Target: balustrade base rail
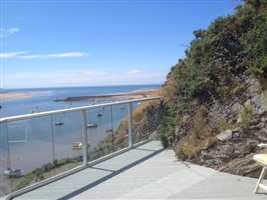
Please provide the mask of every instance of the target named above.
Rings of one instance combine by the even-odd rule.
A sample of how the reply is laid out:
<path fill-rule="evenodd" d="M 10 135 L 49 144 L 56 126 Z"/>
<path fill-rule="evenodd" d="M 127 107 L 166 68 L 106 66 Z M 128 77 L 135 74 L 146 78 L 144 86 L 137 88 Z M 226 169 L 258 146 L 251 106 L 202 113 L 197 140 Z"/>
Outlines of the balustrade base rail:
<path fill-rule="evenodd" d="M 44 149 L 36 159 L 40 158 L 40 162 L 34 165 L 47 165 L 55 166 L 63 159 L 77 159 L 81 165 L 66 171 L 40 181 L 13 192 L 11 192 L 5 199 L 10 199 L 48 184 L 78 172 L 84 169 L 123 153 L 131 149 L 150 141 L 149 136 L 156 128 L 155 124 L 143 117 L 141 120 L 137 121 L 133 115 L 141 102 L 146 102 L 154 100 L 160 100 L 160 97 L 146 98 L 124 101 L 95 105 L 59 110 L 2 118 L 0 118 L 0 140 L 6 140 L 6 143 L 3 145 L 7 155 L 7 169 L 11 171 L 22 165 L 20 160 L 14 160 L 20 151 L 13 149 L 14 145 L 20 145 L 19 142 L 14 143 L 13 141 L 23 141 L 22 147 L 29 145 L 27 150 L 35 151 L 39 144 L 35 141 L 45 140 L 42 145 L 47 144 L 50 149 Z M 65 147 L 69 151 L 70 144 L 61 143 L 66 140 L 68 142 L 72 141 L 72 152 L 66 155 L 73 157 L 65 157 L 59 153 L 65 153 Z M 20 155 L 25 157 L 30 162 L 32 158 L 25 149 Z M 102 141 L 99 141 L 93 133 L 93 130 L 101 132 Z M 63 120 L 62 117 L 71 113 L 75 113 L 70 118 Z M 21 138 L 22 129 L 26 131 L 25 138 Z M 69 134 L 67 139 L 65 138 L 65 132 Z M 97 124 L 97 120 L 102 122 L 102 124 Z M 39 152 L 34 152 L 33 155 L 36 156 Z M 140 119 L 140 112 L 144 111 L 141 109 L 138 115 Z M 26 126 L 25 130 L 20 128 Z M 60 151 L 59 147 L 64 147 Z M 49 162 L 45 158 L 51 159 Z M 47 133 L 49 136 L 43 136 Z M 75 137 L 77 141 L 73 141 Z M 77 151 L 74 151 L 74 146 Z M 159 119 L 155 117 L 156 121 Z M 37 138 L 38 136 L 43 138 Z M 42 157 L 44 155 L 47 157 Z"/>
<path fill-rule="evenodd" d="M 7 200 L 11 200 L 15 198 L 28 192 L 30 192 L 36 189 L 51 183 L 54 182 L 81 171 L 89 167 L 93 167 L 95 165 L 119 155 L 124 153 L 132 149 L 145 144 L 152 140 L 151 139 L 147 139 L 147 140 L 139 142 L 130 146 L 120 150 L 107 155 L 92 161 L 80 166 L 64 172 L 55 176 L 44 180 L 35 184 L 29 186 L 22 189 L 9 194 L 3 199 Z"/>

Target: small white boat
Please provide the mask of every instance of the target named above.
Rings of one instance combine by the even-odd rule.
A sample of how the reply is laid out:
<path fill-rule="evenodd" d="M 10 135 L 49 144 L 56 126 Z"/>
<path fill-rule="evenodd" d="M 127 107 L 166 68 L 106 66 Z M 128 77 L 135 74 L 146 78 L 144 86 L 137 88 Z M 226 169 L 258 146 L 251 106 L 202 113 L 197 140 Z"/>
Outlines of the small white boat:
<path fill-rule="evenodd" d="M 72 149 L 79 150 L 82 148 L 82 143 L 80 142 L 73 142 L 72 145 Z"/>
<path fill-rule="evenodd" d="M 17 178 L 23 176 L 23 173 L 21 169 L 13 169 L 9 168 L 5 170 L 4 173 L 5 176 L 10 177 Z"/>

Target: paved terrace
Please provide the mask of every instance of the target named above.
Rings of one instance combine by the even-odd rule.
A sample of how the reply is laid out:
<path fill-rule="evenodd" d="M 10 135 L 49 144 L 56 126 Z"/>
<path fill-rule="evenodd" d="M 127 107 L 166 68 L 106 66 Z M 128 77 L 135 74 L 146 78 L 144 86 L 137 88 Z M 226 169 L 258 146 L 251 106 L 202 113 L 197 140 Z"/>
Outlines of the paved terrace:
<path fill-rule="evenodd" d="M 190 200 L 258 200 L 267 199 L 267 196 L 263 194 L 257 195 L 253 194 L 253 190 L 257 180 L 255 179 L 236 176 L 218 172 L 208 168 L 194 165 L 176 160 L 175 156 L 172 150 L 166 150 L 162 151 L 162 147 L 158 141 L 152 141 L 122 154 L 79 172 L 28 193 L 14 199 L 17 200 L 46 200 L 85 199 L 167 199 Z"/>

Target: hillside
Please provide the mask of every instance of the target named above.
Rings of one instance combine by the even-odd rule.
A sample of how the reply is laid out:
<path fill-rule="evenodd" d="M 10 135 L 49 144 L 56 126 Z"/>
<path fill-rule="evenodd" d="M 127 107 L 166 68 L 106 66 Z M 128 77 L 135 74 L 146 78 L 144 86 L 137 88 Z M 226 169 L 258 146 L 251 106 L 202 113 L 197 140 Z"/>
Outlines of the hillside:
<path fill-rule="evenodd" d="M 214 168 L 218 170 L 240 175 L 253 176 L 257 175 L 259 168 L 251 159 L 254 154 L 263 150 L 257 148 L 257 143 L 267 142 L 267 70 L 267 0 L 244 0 L 233 15 L 216 19 L 207 29 L 194 31 L 195 38 L 187 49 L 185 58 L 180 60 L 171 70 L 163 87 L 165 111 L 160 126 L 160 132 L 163 143 L 172 147 L 175 151 L 178 158 Z"/>

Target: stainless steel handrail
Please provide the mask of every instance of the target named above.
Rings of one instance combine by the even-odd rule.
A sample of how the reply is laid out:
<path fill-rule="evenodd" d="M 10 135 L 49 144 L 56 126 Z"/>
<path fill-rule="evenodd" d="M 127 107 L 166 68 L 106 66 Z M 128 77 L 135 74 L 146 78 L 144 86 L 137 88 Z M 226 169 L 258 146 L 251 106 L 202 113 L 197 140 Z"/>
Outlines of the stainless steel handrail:
<path fill-rule="evenodd" d="M 28 186 L 17 191 L 11 193 L 4 198 L 7 200 L 13 199 L 13 198 L 35 189 L 60 179 L 84 169 L 89 166 L 91 166 L 98 162 L 103 161 L 106 159 L 113 157 L 122 153 L 130 149 L 139 144 L 133 144 L 132 133 L 132 116 L 133 110 L 132 103 L 139 102 L 154 100 L 159 100 L 163 97 L 150 97 L 148 98 L 143 98 L 131 100 L 122 101 L 93 105 L 80 107 L 65 109 L 48 111 L 44 112 L 30 114 L 20 115 L 8 117 L 0 118 L 0 123 L 7 123 L 17 121 L 30 119 L 38 117 L 48 116 L 52 116 L 56 114 L 71 112 L 80 111 L 82 115 L 82 131 L 83 139 L 82 137 L 83 159 L 83 164 L 76 168 L 62 173 L 58 175 L 42 181 L 33 185 Z M 122 104 L 128 104 L 128 146 L 124 149 L 118 151 L 105 156 L 94 161 L 88 162 L 88 135 L 87 131 L 88 127 L 86 111 L 92 109 L 111 106 L 116 105 L 120 105 Z"/>
<path fill-rule="evenodd" d="M 19 115 L 15 116 L 0 118 L 0 123 L 17 121 L 22 120 L 33 119 L 31 118 L 47 116 L 51 115 L 64 113 L 71 112 L 80 111 L 98 108 L 101 107 L 105 107 L 115 105 L 117 105 L 131 103 L 143 101 L 154 100 L 158 100 L 162 98 L 160 97 L 150 97 L 148 98 L 144 98 L 131 100 L 121 101 L 109 103 L 100 104 L 87 106 L 78 107 L 66 109 L 56 110 L 49 111 L 36 113 L 30 114 Z"/>

